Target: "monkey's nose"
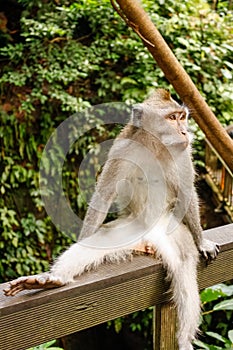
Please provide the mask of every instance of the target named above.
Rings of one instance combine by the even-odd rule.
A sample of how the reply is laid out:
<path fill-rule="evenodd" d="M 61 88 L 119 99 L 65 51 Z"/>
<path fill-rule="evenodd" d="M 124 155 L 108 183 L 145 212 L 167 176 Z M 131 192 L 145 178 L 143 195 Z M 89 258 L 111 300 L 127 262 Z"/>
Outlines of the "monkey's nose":
<path fill-rule="evenodd" d="M 178 128 L 178 133 L 182 135 L 186 135 L 186 130 L 182 129 L 183 128 Z"/>

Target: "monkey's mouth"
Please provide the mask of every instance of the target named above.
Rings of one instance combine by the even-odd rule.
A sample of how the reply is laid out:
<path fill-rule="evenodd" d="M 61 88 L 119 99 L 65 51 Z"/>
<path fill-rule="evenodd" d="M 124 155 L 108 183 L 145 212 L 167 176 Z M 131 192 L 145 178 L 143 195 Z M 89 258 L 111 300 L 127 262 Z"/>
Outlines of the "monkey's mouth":
<path fill-rule="evenodd" d="M 169 148 L 171 147 L 173 148 L 186 149 L 188 146 L 189 145 L 189 141 L 188 140 L 184 140 L 180 139 L 181 140 L 176 139 L 178 140 L 174 140 L 171 142 L 164 142 L 164 145 Z"/>
<path fill-rule="evenodd" d="M 174 145 L 180 147 L 185 148 L 183 149 L 187 148 L 187 147 L 190 143 L 190 141 L 188 137 L 186 136 L 188 135 L 178 135 L 180 136 L 176 139 L 178 140 L 174 140 Z"/>
<path fill-rule="evenodd" d="M 178 141 L 177 145 L 184 148 L 187 148 L 188 144 L 189 146 L 189 141 L 188 140 L 184 140 L 179 142 Z"/>

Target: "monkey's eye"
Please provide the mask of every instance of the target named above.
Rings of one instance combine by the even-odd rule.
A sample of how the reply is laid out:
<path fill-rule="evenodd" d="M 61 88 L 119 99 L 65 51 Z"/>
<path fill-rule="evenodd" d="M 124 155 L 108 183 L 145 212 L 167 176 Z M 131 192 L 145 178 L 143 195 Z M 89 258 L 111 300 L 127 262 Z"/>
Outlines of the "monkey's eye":
<path fill-rule="evenodd" d="M 186 114 L 184 111 L 182 114 L 181 112 L 180 119 L 182 121 L 186 120 Z"/>
<path fill-rule="evenodd" d="M 172 114 L 168 116 L 168 119 L 172 120 L 172 121 L 176 120 L 176 114 Z"/>

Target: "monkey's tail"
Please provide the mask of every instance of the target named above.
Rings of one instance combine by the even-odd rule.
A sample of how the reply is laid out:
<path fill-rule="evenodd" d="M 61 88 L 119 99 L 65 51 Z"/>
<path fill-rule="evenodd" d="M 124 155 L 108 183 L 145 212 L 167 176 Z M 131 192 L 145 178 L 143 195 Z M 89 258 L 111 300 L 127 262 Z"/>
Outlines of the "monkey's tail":
<path fill-rule="evenodd" d="M 166 221 L 164 226 L 159 228 L 153 233 L 153 237 L 151 237 L 158 253 L 161 256 L 163 264 L 167 271 L 167 277 L 171 284 L 172 297 L 177 310 L 178 327 L 177 336 L 179 346 L 179 350 L 189 350 L 193 349 L 191 344 L 195 337 L 198 331 L 198 327 L 200 316 L 200 303 L 199 292 L 197 282 L 197 271 L 198 253 L 191 234 L 185 225 L 181 224 L 171 233 L 167 235 L 166 228 Z"/>
<path fill-rule="evenodd" d="M 196 260 L 192 256 L 188 256 L 183 259 L 177 262 L 175 267 L 172 263 L 174 269 L 167 275 L 171 282 L 171 287 L 173 294 L 173 299 L 177 309 L 178 326 L 177 337 L 180 350 L 189 350 L 193 349 L 191 343 L 195 338 L 197 334 L 198 330 L 198 326 L 200 318 L 200 301 L 197 283 L 196 278 Z M 167 262 L 168 271 L 169 270 L 168 266 L 169 262 Z"/>

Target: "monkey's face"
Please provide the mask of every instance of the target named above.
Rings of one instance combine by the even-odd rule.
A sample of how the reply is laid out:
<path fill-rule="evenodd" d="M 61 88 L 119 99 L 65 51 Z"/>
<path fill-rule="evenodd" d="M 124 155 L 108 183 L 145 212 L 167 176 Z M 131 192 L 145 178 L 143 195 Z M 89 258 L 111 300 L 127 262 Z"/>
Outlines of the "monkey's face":
<path fill-rule="evenodd" d="M 182 106 L 172 99 L 169 93 L 165 90 L 158 89 L 149 99 L 133 108 L 133 113 L 132 120 L 134 125 L 145 130 L 155 137 L 167 147 L 174 147 L 184 149 L 190 144 L 191 137 L 188 131 L 188 109 L 184 106 Z"/>
<path fill-rule="evenodd" d="M 188 115 L 188 109 L 179 105 L 175 106 L 177 108 L 168 108 L 152 109 L 151 107 L 145 106 L 142 104 L 134 108 L 133 113 L 133 121 L 134 125 L 148 132 L 148 138 L 150 134 L 158 140 L 168 147 L 177 147 L 181 149 L 185 149 L 189 145 L 191 141 L 191 137 L 188 131 L 188 125 L 187 121 Z"/>
<path fill-rule="evenodd" d="M 166 144 L 166 142 L 170 145 L 179 145 L 184 148 L 185 148 L 190 144 L 191 138 L 190 140 L 190 135 L 188 131 L 188 125 L 187 121 L 188 117 L 188 109 L 184 107 L 183 109 L 181 106 L 181 110 L 177 109 L 173 112 L 168 114 L 164 117 L 165 121 L 163 121 L 167 124 L 168 130 L 167 137 L 166 134 L 161 138 L 164 139 L 164 143 Z"/>

